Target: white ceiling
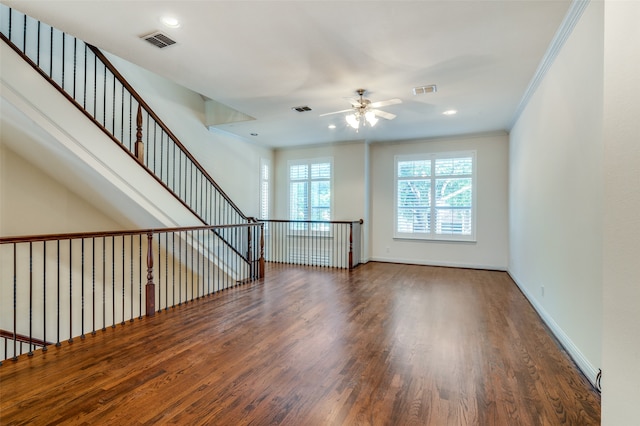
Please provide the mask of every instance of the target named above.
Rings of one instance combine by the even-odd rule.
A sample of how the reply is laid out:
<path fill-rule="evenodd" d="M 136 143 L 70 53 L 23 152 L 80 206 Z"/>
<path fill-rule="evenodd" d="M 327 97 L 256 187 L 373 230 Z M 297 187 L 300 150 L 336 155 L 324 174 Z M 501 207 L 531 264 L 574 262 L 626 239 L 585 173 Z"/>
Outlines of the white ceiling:
<path fill-rule="evenodd" d="M 570 5 L 570 0 L 374 1 L 117 1 L 1 0 L 6 4 L 138 65 L 142 66 L 256 119 L 251 121 L 220 126 L 221 130 L 264 146 L 279 147 L 353 140 L 383 141 L 433 137 L 508 129 L 525 91 Z M 366 88 L 371 102 L 400 97 L 402 104 L 381 108 L 398 116 L 394 121 L 381 120 L 375 128 L 365 128 L 358 133 L 346 125 L 343 114 L 319 117 L 323 113 L 349 108 L 348 98 L 359 88 Z M 177 41 L 176 45 L 159 50 L 138 37 L 159 29 Z M 175 29 L 164 28 L 159 19 L 167 13 L 181 20 L 181 28 Z M 436 83 L 438 92 L 414 97 L 411 88 Z M 290 108 L 307 104 L 313 111 L 298 113 Z M 446 116 L 441 113 L 449 109 L 458 109 L 458 115 Z M 331 130 L 328 125 L 334 123 L 338 128 Z"/>

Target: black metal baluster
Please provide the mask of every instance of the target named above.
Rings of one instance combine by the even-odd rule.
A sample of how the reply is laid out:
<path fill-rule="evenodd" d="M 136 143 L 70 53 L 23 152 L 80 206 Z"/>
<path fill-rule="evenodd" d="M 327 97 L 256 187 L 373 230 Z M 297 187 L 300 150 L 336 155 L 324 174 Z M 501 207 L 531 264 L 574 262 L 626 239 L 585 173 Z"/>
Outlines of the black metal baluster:
<path fill-rule="evenodd" d="M 49 61 L 50 59 L 49 73 L 49 77 L 53 79 L 53 27 L 50 27 L 50 56 Z M 26 27 L 26 15 L 25 17 L 25 29 Z"/>
<path fill-rule="evenodd" d="M 112 75 L 113 80 L 112 101 L 112 128 L 111 132 L 115 137 L 116 131 L 115 123 L 116 117 L 115 118 L 116 111 L 116 80 L 115 76 L 112 72 L 108 72 Z M 122 137 L 120 140 L 121 144 L 122 142 Z M 123 318 L 124 320 L 124 315 Z"/>
<path fill-rule="evenodd" d="M 178 175 L 178 193 L 182 199 L 183 196 L 182 187 L 182 152 L 180 149 L 178 152 L 178 168 L 179 166 Z"/>
<path fill-rule="evenodd" d="M 179 275 L 178 273 L 179 281 L 178 289 L 179 291 L 179 301 L 178 306 L 180 306 L 182 302 L 182 240 L 181 236 L 182 232 L 178 232 L 179 242 Z"/>
<path fill-rule="evenodd" d="M 124 146 L 124 95 L 125 93 L 124 86 L 120 83 L 120 139 Z M 131 136 L 129 136 L 129 151 L 133 151 L 131 148 Z M 133 306 L 133 299 L 130 300 Z M 133 234 L 131 237 L 133 242 Z M 134 252 L 131 252 L 132 257 Z M 133 319 L 133 314 L 130 318 Z"/>
<path fill-rule="evenodd" d="M 91 334 L 95 336 L 96 332 L 95 322 L 96 318 L 95 292 L 95 237 L 92 237 L 92 330 Z"/>
<path fill-rule="evenodd" d="M 32 243 L 30 240 L 29 245 L 29 343 L 28 348 L 29 350 L 28 355 L 33 356 L 32 346 L 33 341 L 32 336 L 33 328 L 32 330 L 33 318 L 33 262 Z"/>
<path fill-rule="evenodd" d="M 121 255 L 122 265 L 122 270 L 121 274 L 122 278 L 122 312 L 121 325 L 125 325 L 125 282 L 124 278 L 125 274 L 125 237 L 126 236 L 122 235 L 122 251 Z"/>
<path fill-rule="evenodd" d="M 196 249 L 197 263 L 197 278 L 198 300 L 201 296 L 200 287 L 201 282 L 200 271 L 200 239 L 199 241 L 200 232 L 201 231 L 197 230 L 193 232 L 196 234 L 198 243 L 198 248 Z"/>
<path fill-rule="evenodd" d="M 165 234 L 165 311 L 169 309 L 168 294 L 168 256 L 169 250 L 168 239 L 169 235 L 166 231 Z"/>
<path fill-rule="evenodd" d="M 161 302 L 162 296 L 161 292 L 162 286 L 162 278 L 161 273 L 162 269 L 161 258 L 162 260 L 161 253 L 161 244 L 160 235 L 159 233 L 157 239 L 158 243 L 158 247 L 156 251 L 157 253 L 158 259 L 156 263 L 157 267 L 155 269 L 157 272 L 155 280 L 157 284 L 158 294 L 157 312 L 161 312 Z"/>
<path fill-rule="evenodd" d="M 39 20 L 37 23 L 37 40 L 36 44 L 37 48 L 36 59 L 37 57 L 36 64 L 39 68 L 40 66 L 40 35 L 41 23 Z"/>
<path fill-rule="evenodd" d="M 13 242 L 13 357 L 12 359 L 17 362 L 17 344 L 16 346 L 17 338 L 17 248 L 17 244 Z"/>
<path fill-rule="evenodd" d="M 175 307 L 175 261 L 176 257 L 175 246 L 175 232 L 172 232 L 172 307 Z"/>
<path fill-rule="evenodd" d="M 62 32 L 62 54 L 61 75 L 61 87 L 64 91 L 65 77 L 65 57 L 66 51 L 65 34 L 66 33 Z"/>
<path fill-rule="evenodd" d="M 81 339 L 85 339 L 84 327 L 85 315 L 85 304 L 84 281 L 84 243 L 85 241 L 83 237 L 81 240 Z"/>
<path fill-rule="evenodd" d="M 87 92 L 87 46 L 85 43 L 84 48 L 84 60 L 83 91 L 83 110 L 84 108 L 86 110 Z"/>
<path fill-rule="evenodd" d="M 102 255 L 102 306 L 103 324 L 102 331 L 106 331 L 106 237 L 102 237 L 103 244 Z"/>
<path fill-rule="evenodd" d="M 194 285 L 194 266 L 193 262 L 194 254 L 194 231 L 190 231 L 189 233 L 191 236 L 191 300 L 195 300 Z"/>
<path fill-rule="evenodd" d="M 176 172 L 176 146 L 174 142 L 173 146 L 172 165 L 172 190 L 177 193 L 175 184 Z"/>
<path fill-rule="evenodd" d="M 97 57 L 94 53 L 93 55 L 94 59 L 94 89 L 93 104 L 94 102 L 93 111 L 93 115 L 96 120 L 98 120 L 97 115 L 97 62 Z"/>
<path fill-rule="evenodd" d="M 153 169 L 152 169 L 155 175 L 156 173 L 156 167 L 157 161 L 156 157 L 157 151 L 157 132 L 158 126 L 154 119 L 154 123 L 153 130 L 154 128 L 153 141 Z"/>
<path fill-rule="evenodd" d="M 112 303 L 112 323 L 111 327 L 114 328 L 116 327 L 115 306 L 115 298 L 116 300 L 115 291 L 115 236 L 111 236 L 112 256 L 111 260 L 112 270 L 112 299 L 111 297 Z"/>
<path fill-rule="evenodd" d="M 130 296 L 129 294 L 130 302 L 130 322 L 134 322 L 134 318 L 133 301 L 134 301 L 133 292 L 134 272 L 133 257 L 134 247 L 133 242 L 134 236 L 130 234 L 129 238 L 130 242 L 130 251 L 129 255 L 130 265 Z"/>
<path fill-rule="evenodd" d="M 106 111 L 107 91 L 106 93 L 107 87 L 107 69 L 106 64 L 103 64 L 104 71 L 103 80 L 103 89 L 102 98 L 103 115 L 102 124 L 105 129 L 107 125 L 106 120 Z M 115 323 L 115 319 L 114 317 L 114 321 Z"/>
<path fill-rule="evenodd" d="M 132 147 L 132 126 L 133 120 L 132 116 L 133 106 L 132 96 L 129 92 L 129 130 L 128 134 L 129 140 L 129 150 L 133 152 L 134 151 Z"/>
<path fill-rule="evenodd" d="M 28 16 L 24 15 L 23 20 L 23 50 L 22 50 L 26 55 L 26 42 L 27 24 L 27 17 Z"/>
<path fill-rule="evenodd" d="M 60 321 L 60 240 L 57 240 L 57 338 L 56 347 L 61 347 L 60 338 L 60 326 L 61 328 Z"/>
<path fill-rule="evenodd" d="M 47 294 L 46 289 L 47 291 L 46 284 L 47 286 L 46 278 L 47 274 L 46 273 L 46 250 L 47 242 L 43 240 L 43 339 L 44 345 L 41 351 L 45 352 L 48 350 L 46 330 L 47 330 L 46 317 L 47 317 L 46 312 L 47 301 L 46 296 Z"/>
<path fill-rule="evenodd" d="M 224 267 L 225 261 L 226 260 L 221 258 L 220 249 L 221 251 L 221 245 L 219 242 L 220 238 L 216 236 L 217 245 L 216 246 L 216 253 L 217 251 L 216 257 L 218 260 L 217 274 L 218 276 L 217 284 L 218 286 L 218 291 L 221 289 L 223 276 L 221 276 L 222 270 Z"/>
<path fill-rule="evenodd" d="M 78 39 L 74 37 L 73 59 L 73 99 L 76 100 L 76 90 L 77 70 L 77 45 Z"/>
<path fill-rule="evenodd" d="M 139 234 L 139 271 L 140 275 L 139 286 L 139 319 L 142 319 L 142 286 L 143 278 L 142 257 L 142 234 Z"/>
<path fill-rule="evenodd" d="M 149 164 L 149 158 L 150 144 L 149 139 L 151 131 L 150 129 L 149 122 L 149 114 L 147 113 L 146 120 L 146 130 L 147 128 L 146 137 L 145 159 L 145 163 L 150 169 Z"/>
<path fill-rule="evenodd" d="M 72 310 L 73 304 L 72 299 L 73 301 L 73 295 L 72 290 L 73 292 L 72 274 L 73 270 L 72 265 L 72 239 L 69 239 L 69 297 L 69 333 L 70 331 L 69 343 L 73 343 L 73 336 L 72 325 L 73 321 L 72 314 L 73 314 Z"/>
<path fill-rule="evenodd" d="M 8 37 L 11 41 L 12 37 L 12 27 L 13 9 L 11 8 L 9 8 L 9 24 L 8 33 Z M 6 359 L 6 356 L 5 357 Z"/>

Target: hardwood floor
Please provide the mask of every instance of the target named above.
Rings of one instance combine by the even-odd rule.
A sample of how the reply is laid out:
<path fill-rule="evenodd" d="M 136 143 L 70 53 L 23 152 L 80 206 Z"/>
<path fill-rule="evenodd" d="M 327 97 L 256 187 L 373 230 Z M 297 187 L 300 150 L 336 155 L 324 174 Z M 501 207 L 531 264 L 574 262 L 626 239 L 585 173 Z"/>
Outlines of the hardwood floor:
<path fill-rule="evenodd" d="M 325 425 L 592 425 L 600 422 L 600 398 L 556 342 L 506 273 L 406 265 L 368 263 L 351 272 L 318 268 L 268 265 L 266 279 L 192 302 L 164 313 L 63 345 L 0 367 L 0 424 L 90 424 Z"/>

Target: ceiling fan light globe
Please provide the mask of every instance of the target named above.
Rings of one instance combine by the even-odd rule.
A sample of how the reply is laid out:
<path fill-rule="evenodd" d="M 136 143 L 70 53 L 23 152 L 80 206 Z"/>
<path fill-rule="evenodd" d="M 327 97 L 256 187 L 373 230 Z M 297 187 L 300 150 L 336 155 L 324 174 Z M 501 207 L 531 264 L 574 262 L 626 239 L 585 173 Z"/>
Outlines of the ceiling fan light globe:
<path fill-rule="evenodd" d="M 355 114 L 350 114 L 345 117 L 346 121 L 352 128 L 357 129 L 359 128 L 359 121 L 356 117 Z"/>
<path fill-rule="evenodd" d="M 370 111 L 369 111 L 365 113 L 365 117 L 370 126 L 373 127 L 378 122 L 378 118 L 376 117 L 374 112 Z"/>

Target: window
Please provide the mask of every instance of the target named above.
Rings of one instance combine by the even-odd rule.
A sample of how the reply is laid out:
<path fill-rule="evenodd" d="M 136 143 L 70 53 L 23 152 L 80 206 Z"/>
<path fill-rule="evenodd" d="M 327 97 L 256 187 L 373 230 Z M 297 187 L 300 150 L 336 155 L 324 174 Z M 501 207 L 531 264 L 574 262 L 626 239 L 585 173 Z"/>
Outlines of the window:
<path fill-rule="evenodd" d="M 270 162 L 268 159 L 260 158 L 260 204 L 259 208 L 260 210 L 260 214 L 259 218 L 265 220 L 269 219 L 269 200 L 270 196 L 269 191 L 270 191 L 269 186 Z"/>
<path fill-rule="evenodd" d="M 332 159 L 316 159 L 314 160 L 302 160 L 289 162 L 289 219 L 294 220 L 319 220 L 326 221 L 331 220 L 331 191 Z"/>
<path fill-rule="evenodd" d="M 395 220 L 394 237 L 402 238 L 452 240 L 475 241 L 475 151 L 414 155 L 408 156 L 395 156 Z"/>

